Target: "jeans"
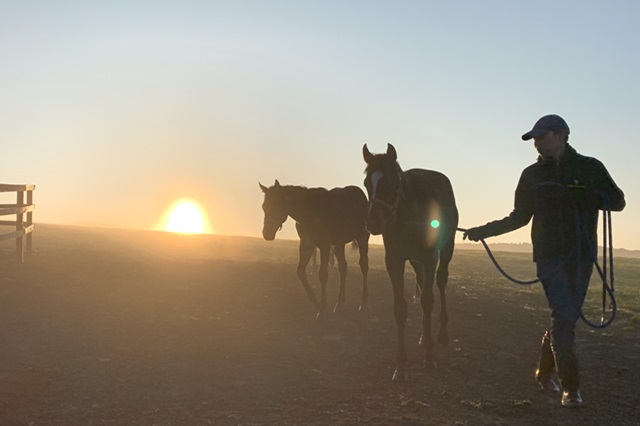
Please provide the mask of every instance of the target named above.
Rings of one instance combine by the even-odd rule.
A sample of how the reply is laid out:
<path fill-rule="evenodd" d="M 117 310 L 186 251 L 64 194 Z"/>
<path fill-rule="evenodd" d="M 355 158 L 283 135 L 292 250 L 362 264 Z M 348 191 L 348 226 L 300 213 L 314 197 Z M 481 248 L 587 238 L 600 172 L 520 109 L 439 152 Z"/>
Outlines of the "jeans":
<path fill-rule="evenodd" d="M 555 369 L 564 390 L 577 390 L 579 386 L 579 376 L 578 361 L 575 351 L 575 327 L 580 316 L 593 268 L 593 261 L 582 259 L 574 260 L 554 259 L 547 261 L 538 261 L 537 266 L 537 274 L 540 279 L 550 307 L 552 320 L 550 329 L 543 337 L 540 356 L 539 373 L 544 374 L 551 374 Z"/>

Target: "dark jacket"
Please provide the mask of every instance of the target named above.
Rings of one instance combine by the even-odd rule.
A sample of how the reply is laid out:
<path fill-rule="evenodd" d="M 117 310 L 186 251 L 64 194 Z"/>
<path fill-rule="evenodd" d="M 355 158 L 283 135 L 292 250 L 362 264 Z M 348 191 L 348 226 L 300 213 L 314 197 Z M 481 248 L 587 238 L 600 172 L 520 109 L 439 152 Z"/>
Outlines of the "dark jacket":
<path fill-rule="evenodd" d="M 534 262 L 576 255 L 583 259 L 595 258 L 597 251 L 597 241 L 598 209 L 616 211 L 621 211 L 625 206 L 624 194 L 617 186 L 602 163 L 597 159 L 584 156 L 576 152 L 568 143 L 559 164 L 539 157 L 537 161 L 523 171 L 516 189 L 514 207 L 510 215 L 500 220 L 491 222 L 481 227 L 484 238 L 503 234 L 527 225 L 533 216 L 532 236 Z"/>

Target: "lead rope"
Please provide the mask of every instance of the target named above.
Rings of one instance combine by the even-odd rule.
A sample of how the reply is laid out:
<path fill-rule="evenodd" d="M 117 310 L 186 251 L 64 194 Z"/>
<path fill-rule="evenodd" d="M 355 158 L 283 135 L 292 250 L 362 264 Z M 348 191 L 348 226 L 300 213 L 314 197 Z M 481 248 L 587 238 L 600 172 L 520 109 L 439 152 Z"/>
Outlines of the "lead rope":
<path fill-rule="evenodd" d="M 607 327 L 613 322 L 617 312 L 617 305 L 614 293 L 613 253 L 611 215 L 611 210 L 603 210 L 603 267 L 601 268 L 596 258 L 594 263 L 603 283 L 602 302 L 602 313 L 599 325 L 590 321 L 585 317 L 583 312 L 581 312 L 581 319 L 589 326 L 593 328 L 599 329 Z M 498 271 L 511 282 L 521 285 L 531 285 L 540 282 L 539 278 L 527 281 L 519 280 L 510 276 L 499 264 L 484 239 L 480 239 L 489 257 Z M 606 300 L 608 295 L 610 299 L 611 316 L 607 319 Z M 610 286 L 607 281 L 607 250 L 609 254 L 609 278 Z M 462 228 L 456 228 L 457 231 L 466 232 L 469 230 Z"/>
<path fill-rule="evenodd" d="M 603 265 L 601 268 L 596 259 L 594 261 L 597 271 L 601 278 L 603 283 L 602 300 L 602 313 L 599 325 L 589 321 L 581 314 L 582 319 L 588 325 L 594 328 L 604 328 L 610 325 L 613 321 L 617 312 L 617 303 L 615 298 L 614 279 L 613 256 L 612 229 L 611 211 L 606 209 L 603 213 Z M 606 312 L 606 306 L 607 294 L 610 300 L 611 317 L 607 319 Z M 607 254 L 608 252 L 609 273 L 607 277 Z"/>
<path fill-rule="evenodd" d="M 528 281 L 523 281 L 512 277 L 507 273 L 504 270 L 499 264 L 484 239 L 478 240 L 481 242 L 494 265 L 501 274 L 510 281 L 517 284 L 522 285 L 531 285 L 540 282 L 540 279 L 536 279 Z M 460 228 L 456 228 L 456 231 L 467 232 L 467 229 Z"/>

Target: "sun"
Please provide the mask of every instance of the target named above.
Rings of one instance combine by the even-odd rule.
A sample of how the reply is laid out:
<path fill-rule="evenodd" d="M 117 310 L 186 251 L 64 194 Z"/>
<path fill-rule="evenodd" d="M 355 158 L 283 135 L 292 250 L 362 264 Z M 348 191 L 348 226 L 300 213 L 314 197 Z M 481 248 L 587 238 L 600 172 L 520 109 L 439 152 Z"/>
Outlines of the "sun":
<path fill-rule="evenodd" d="M 197 202 L 187 199 L 183 199 L 174 203 L 166 212 L 164 223 L 159 226 L 163 231 L 185 234 L 203 234 L 212 233 L 206 214 Z"/>

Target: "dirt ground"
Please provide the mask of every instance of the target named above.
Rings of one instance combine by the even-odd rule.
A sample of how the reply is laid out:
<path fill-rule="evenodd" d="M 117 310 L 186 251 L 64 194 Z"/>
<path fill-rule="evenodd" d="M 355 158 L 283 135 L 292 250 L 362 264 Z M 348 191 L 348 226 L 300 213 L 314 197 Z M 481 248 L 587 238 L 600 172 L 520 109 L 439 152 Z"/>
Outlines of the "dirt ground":
<path fill-rule="evenodd" d="M 581 357 L 584 406 L 578 409 L 561 408 L 558 395 L 541 392 L 533 379 L 539 339 L 549 319 L 541 288 L 521 289 L 497 277 L 481 252 L 458 251 L 454 257 L 448 294 L 451 345 L 436 349 L 437 371 L 423 371 L 418 340 L 420 321 L 420 306 L 411 304 L 407 336 L 412 377 L 405 383 L 392 382 L 396 344 L 389 279 L 381 265 L 381 248 L 371 250 L 370 309 L 358 313 L 360 277 L 355 261 L 350 261 L 347 299 L 343 311 L 319 323 L 295 275 L 296 243 L 224 237 L 185 237 L 161 234 L 40 226 L 34 234 L 36 251 L 23 265 L 14 263 L 10 244 L 0 246 L 0 425 L 535 425 L 636 425 L 640 423 L 640 339 L 637 333 L 616 323 L 604 332 L 578 326 L 578 350 Z M 330 271 L 329 301 L 336 300 L 337 271 Z M 523 266 L 531 263 L 527 255 L 521 256 Z"/>

